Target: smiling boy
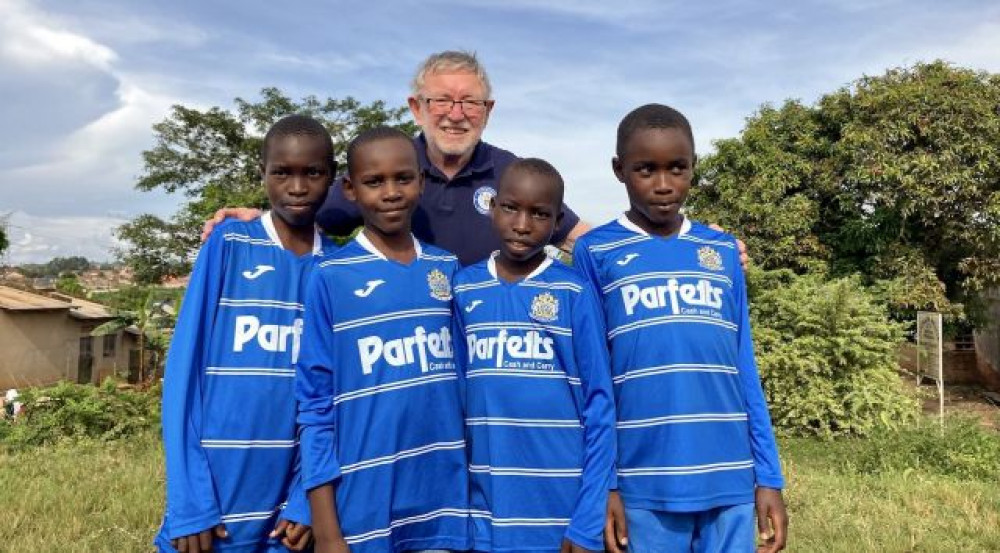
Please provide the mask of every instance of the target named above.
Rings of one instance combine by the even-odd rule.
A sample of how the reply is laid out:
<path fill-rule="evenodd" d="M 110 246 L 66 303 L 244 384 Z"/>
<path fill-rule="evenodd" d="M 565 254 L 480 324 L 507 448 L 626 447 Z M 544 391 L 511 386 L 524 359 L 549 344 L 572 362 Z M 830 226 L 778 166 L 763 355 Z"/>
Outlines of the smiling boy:
<path fill-rule="evenodd" d="M 438 549 L 465 550 L 469 548 L 468 471 L 451 327 L 451 279 L 459 264 L 455 255 L 417 241 L 411 233 L 411 219 L 424 185 L 412 139 L 396 129 L 381 127 L 360 134 L 348 148 L 348 174 L 343 183 L 345 197 L 356 204 L 365 221 L 361 233 L 321 264 L 307 291 L 303 346 L 296 369 L 304 480 L 312 512 L 317 553 L 335 551 L 357 553 Z"/>

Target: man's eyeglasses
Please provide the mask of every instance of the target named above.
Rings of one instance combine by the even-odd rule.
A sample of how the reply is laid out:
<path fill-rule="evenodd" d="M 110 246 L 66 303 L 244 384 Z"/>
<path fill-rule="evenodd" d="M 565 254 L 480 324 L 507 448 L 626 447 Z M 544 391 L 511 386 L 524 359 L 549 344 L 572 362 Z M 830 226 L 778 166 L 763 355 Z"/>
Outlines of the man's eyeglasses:
<path fill-rule="evenodd" d="M 474 100 L 470 99 L 456 100 L 449 98 L 422 98 L 427 105 L 430 112 L 435 115 L 444 115 L 450 113 L 455 105 L 459 105 L 461 111 L 467 116 L 476 116 L 481 115 L 494 103 L 490 100 Z"/>

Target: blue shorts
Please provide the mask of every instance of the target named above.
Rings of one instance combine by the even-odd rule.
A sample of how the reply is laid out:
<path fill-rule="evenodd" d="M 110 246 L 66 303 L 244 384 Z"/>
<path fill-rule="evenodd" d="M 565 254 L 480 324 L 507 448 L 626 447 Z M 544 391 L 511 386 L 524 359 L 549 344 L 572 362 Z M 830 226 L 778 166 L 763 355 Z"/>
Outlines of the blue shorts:
<path fill-rule="evenodd" d="M 751 553 L 755 551 L 756 526 L 754 503 L 748 503 L 696 512 L 672 512 L 625 508 L 625 512 L 628 525 L 628 553 Z"/>

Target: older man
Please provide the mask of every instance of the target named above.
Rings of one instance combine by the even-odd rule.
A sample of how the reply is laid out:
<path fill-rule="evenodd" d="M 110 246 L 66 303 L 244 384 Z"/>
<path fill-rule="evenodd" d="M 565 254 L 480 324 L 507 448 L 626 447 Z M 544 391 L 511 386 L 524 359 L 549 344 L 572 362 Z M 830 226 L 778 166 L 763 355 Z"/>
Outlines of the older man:
<path fill-rule="evenodd" d="M 413 221 L 413 232 L 420 239 L 450 251 L 457 255 L 464 266 L 484 258 L 499 247 L 499 241 L 488 221 L 488 210 L 500 176 L 508 164 L 518 158 L 512 153 L 482 141 L 481 137 L 494 103 L 488 76 L 474 54 L 457 51 L 445 51 L 429 56 L 420 66 L 414 78 L 408 103 L 414 118 L 423 130 L 414 140 L 425 177 L 425 190 Z M 361 217 L 354 204 L 346 200 L 340 187 L 334 185 L 317 217 L 317 222 L 326 231 L 335 235 L 346 235 L 362 224 Z M 574 239 L 590 228 L 571 210 L 563 205 L 564 216 L 552 242 L 569 252 Z M 253 218 L 257 210 L 222 209 L 206 225 L 206 233 L 226 216 Z"/>
<path fill-rule="evenodd" d="M 472 53 L 446 51 L 431 55 L 420 66 L 413 80 L 408 105 L 422 132 L 414 139 L 425 178 L 425 190 L 413 221 L 413 232 L 420 239 L 455 253 L 464 266 L 484 258 L 499 247 L 499 241 L 487 219 L 490 202 L 496 192 L 497 182 L 506 166 L 517 158 L 514 154 L 480 140 L 494 104 L 489 79 L 483 67 Z M 361 222 L 355 205 L 345 199 L 340 189 L 331 192 L 318 217 L 319 225 L 335 235 L 347 234 Z M 572 210 L 563 205 L 565 215 L 553 238 L 554 242 L 569 250 L 575 238 L 589 229 Z"/>

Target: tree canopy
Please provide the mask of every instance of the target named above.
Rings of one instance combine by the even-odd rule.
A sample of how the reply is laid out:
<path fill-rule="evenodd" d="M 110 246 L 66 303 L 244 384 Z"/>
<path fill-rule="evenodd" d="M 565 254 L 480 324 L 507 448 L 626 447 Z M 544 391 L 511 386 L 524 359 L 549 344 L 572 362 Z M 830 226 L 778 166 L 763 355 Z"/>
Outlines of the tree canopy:
<path fill-rule="evenodd" d="M 382 100 L 364 104 L 351 97 L 321 100 L 312 95 L 295 101 L 276 88 L 262 88 L 259 101 L 234 99 L 235 110 L 213 107 L 204 111 L 176 104 L 167 118 L 153 126 L 155 146 L 143 152 L 144 169 L 135 186 L 142 191 L 162 190 L 174 194 L 183 194 L 188 200 L 169 221 L 145 213 L 118 228 L 117 235 L 125 244 L 119 251 L 119 257 L 132 268 L 138 283 L 156 283 L 169 276 L 183 275 L 190 271 L 193 254 L 199 244 L 199 232 L 203 222 L 222 206 L 265 207 L 267 201 L 258 170 L 260 148 L 264 134 L 273 122 L 286 115 L 297 113 L 310 115 L 321 121 L 331 133 L 338 161 L 343 162 L 348 142 L 361 131 L 380 125 L 392 125 L 412 135 L 417 129 L 405 107 L 390 108 Z"/>
<path fill-rule="evenodd" d="M 749 119 L 739 137 L 716 142 L 716 152 L 700 161 L 698 185 L 688 203 L 698 218 L 718 222 L 743 236 L 757 263 L 767 269 L 788 268 L 800 273 L 825 272 L 834 275 L 859 273 L 899 311 L 931 307 L 975 320 L 977 298 L 982 290 L 1000 282 L 1000 76 L 956 67 L 937 61 L 891 70 L 880 76 L 866 77 L 823 97 L 813 106 L 791 99 L 779 107 L 765 105 Z"/>

